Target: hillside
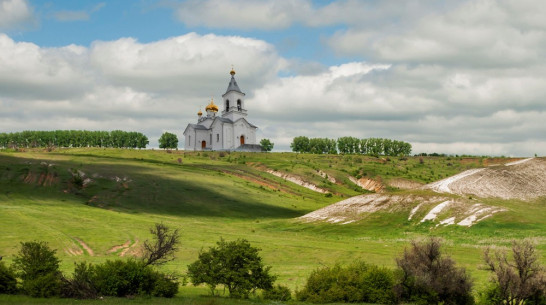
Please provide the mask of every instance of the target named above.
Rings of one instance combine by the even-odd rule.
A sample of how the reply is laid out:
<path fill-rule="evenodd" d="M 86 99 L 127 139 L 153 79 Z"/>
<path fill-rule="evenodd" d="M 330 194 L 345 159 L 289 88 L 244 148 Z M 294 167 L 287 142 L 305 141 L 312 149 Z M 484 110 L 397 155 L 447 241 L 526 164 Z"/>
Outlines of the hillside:
<path fill-rule="evenodd" d="M 352 155 L 316 155 L 285 153 L 238 153 L 100 149 L 64 149 L 60 150 L 0 151 L 0 254 L 9 263 L 18 249 L 20 241 L 44 240 L 57 250 L 64 271 L 72 270 L 73 263 L 85 260 L 99 262 L 112 258 L 138 255 L 140 244 L 149 237 L 148 230 L 154 223 L 161 222 L 181 230 L 183 242 L 175 260 L 163 268 L 183 274 L 187 265 L 196 259 L 199 249 L 213 245 L 220 237 L 227 239 L 245 238 L 263 250 L 264 260 L 273 267 L 281 282 L 293 288 L 301 286 L 306 276 L 315 268 L 337 262 L 349 262 L 360 258 L 379 265 L 393 266 L 395 257 L 411 239 L 431 234 L 441 236 L 447 240 L 448 250 L 483 283 L 488 276 L 477 268 L 483 247 L 490 244 L 506 246 L 512 238 L 534 237 L 546 259 L 546 202 L 544 196 L 526 200 L 494 198 L 439 193 L 422 186 L 474 169 L 485 167 L 493 169 L 517 160 L 506 158 L 465 158 L 443 157 L 380 158 Z M 329 222 L 319 216 L 312 221 L 303 221 L 302 216 L 329 210 L 335 202 L 351 209 L 344 214 L 334 209 L 338 220 Z M 544 164 L 541 158 L 507 167 L 516 169 L 526 164 Z"/>

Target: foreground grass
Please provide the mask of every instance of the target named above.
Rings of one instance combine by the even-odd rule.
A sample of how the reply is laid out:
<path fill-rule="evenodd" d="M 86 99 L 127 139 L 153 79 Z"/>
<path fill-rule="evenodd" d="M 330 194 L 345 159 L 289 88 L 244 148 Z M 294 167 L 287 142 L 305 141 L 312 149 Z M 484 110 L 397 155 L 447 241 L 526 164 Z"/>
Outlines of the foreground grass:
<path fill-rule="evenodd" d="M 421 224 L 407 220 L 409 211 L 371 214 L 360 222 L 345 225 L 299 222 L 296 217 L 364 191 L 347 181 L 347 175 L 368 177 L 381 180 L 402 179 L 422 183 L 437 180 L 470 168 L 497 162 L 502 163 L 510 159 L 464 158 L 446 157 L 378 158 L 362 156 L 324 156 L 283 153 L 256 154 L 244 153 L 200 153 L 106 149 L 71 149 L 51 151 L 0 152 L 0 254 L 10 264 L 22 241 L 43 240 L 48 242 L 62 260 L 61 268 L 68 276 L 72 271 L 75 262 L 87 261 L 97 263 L 110 259 L 138 255 L 141 243 L 150 237 L 148 230 L 154 223 L 162 222 L 172 228 L 180 228 L 182 244 L 175 260 L 162 267 L 162 271 L 185 274 L 187 265 L 195 260 L 200 249 L 211 246 L 222 237 L 228 240 L 244 238 L 261 249 L 264 260 L 279 277 L 277 281 L 294 289 L 301 288 L 310 272 L 318 267 L 362 259 L 373 264 L 395 267 L 395 259 L 412 239 L 433 235 L 445 238 L 445 250 L 461 265 L 467 268 L 477 281 L 478 289 L 487 283 L 488 274 L 479 268 L 483 249 L 488 246 L 508 247 L 512 239 L 533 238 L 546 262 L 546 202 L 544 198 L 529 202 L 488 199 L 483 203 L 507 208 L 508 212 L 498 214 L 470 228 L 456 226 L 434 227 L 427 223 Z M 331 198 L 262 172 L 264 167 L 298 175 L 333 192 Z M 184 286 L 176 303 L 201 304 L 225 301 L 198 297 L 189 287 Z M 79 170 L 93 181 L 81 189 L 73 186 L 73 172 Z M 332 184 L 317 174 L 317 168 L 343 183 Z M 115 300 L 111 302 L 140 302 L 140 300 Z M 9 296 L 1 296 L 0 302 L 9 302 Z M 405 193 L 391 188 L 390 193 Z"/>

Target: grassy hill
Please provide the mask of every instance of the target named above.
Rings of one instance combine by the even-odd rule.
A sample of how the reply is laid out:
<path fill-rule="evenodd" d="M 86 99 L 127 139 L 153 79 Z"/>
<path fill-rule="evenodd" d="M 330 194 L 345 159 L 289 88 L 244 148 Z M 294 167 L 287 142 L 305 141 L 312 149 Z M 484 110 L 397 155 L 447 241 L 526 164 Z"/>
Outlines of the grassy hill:
<path fill-rule="evenodd" d="M 137 255 L 142 242 L 150 237 L 148 230 L 154 223 L 162 222 L 181 231 L 182 243 L 177 259 L 165 266 L 165 270 L 185 273 L 187 265 L 196 259 L 199 249 L 213 245 L 221 237 L 228 239 L 245 238 L 261 249 L 265 262 L 271 265 L 280 282 L 294 288 L 301 287 L 310 271 L 320 266 L 362 259 L 376 264 L 394 267 L 394 259 L 413 238 L 431 235 L 445 237 L 448 252 L 461 264 L 468 268 L 481 285 L 486 284 L 487 274 L 478 269 L 483 248 L 488 245 L 507 246 L 513 238 L 533 237 L 546 262 L 546 201 L 544 197 L 532 201 L 483 199 L 483 203 L 504 208 L 507 212 L 499 213 L 471 227 L 449 226 L 434 227 L 427 223 L 408 221 L 408 209 L 372 213 L 360 221 L 344 225 L 319 222 L 303 222 L 295 218 L 346 198 L 370 192 L 352 182 L 350 178 L 375 180 L 384 185 L 385 194 L 432 196 L 434 192 L 427 190 L 403 190 L 403 184 L 419 185 L 442 179 L 468 169 L 512 161 L 508 159 L 437 157 L 381 158 L 347 155 L 307 155 L 288 153 L 246 153 L 198 152 L 106 149 L 62 149 L 53 151 L 33 150 L 24 152 L 0 151 L 0 254 L 10 263 L 21 241 L 44 240 L 57 250 L 64 272 L 72 271 L 73 263 L 84 260 L 98 262 L 122 256 Z M 316 192 L 268 173 L 272 170 L 294 176 L 325 190 L 328 194 Z M 182 292 L 195 290 L 186 287 Z"/>

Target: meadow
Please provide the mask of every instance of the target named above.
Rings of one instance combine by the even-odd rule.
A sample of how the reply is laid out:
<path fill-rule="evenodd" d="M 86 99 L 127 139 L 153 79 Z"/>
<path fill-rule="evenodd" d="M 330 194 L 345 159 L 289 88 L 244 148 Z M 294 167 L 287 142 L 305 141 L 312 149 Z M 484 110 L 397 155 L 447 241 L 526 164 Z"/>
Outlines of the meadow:
<path fill-rule="evenodd" d="M 213 245 L 221 238 L 228 240 L 243 238 L 261 249 L 264 260 L 278 277 L 278 282 L 295 289 L 303 286 L 309 273 L 318 267 L 360 260 L 394 268 L 395 259 L 412 240 L 432 235 L 444 238 L 445 251 L 476 278 L 477 290 L 487 284 L 488 274 L 480 268 L 483 250 L 488 246 L 507 248 L 512 239 L 532 238 L 546 263 L 546 198 L 524 201 L 517 200 L 483 199 L 485 204 L 507 208 L 507 212 L 500 213 L 471 227 L 445 226 L 434 227 L 429 224 L 407 220 L 409 211 L 372 213 L 361 221 L 344 225 L 318 222 L 308 223 L 300 221 L 297 217 L 349 197 L 369 192 L 350 182 L 348 176 L 376 179 L 387 184 L 394 179 L 424 184 L 441 179 L 471 168 L 509 162 L 510 158 L 462 157 L 376 157 L 356 155 L 318 155 L 287 153 L 242 153 L 84 148 L 78 149 L 29 150 L 25 151 L 4 150 L 0 152 L 0 254 L 9 265 L 23 241 L 43 240 L 56 250 L 64 273 L 71 274 L 75 262 L 87 261 L 98 263 L 106 260 L 138 254 L 141 243 L 150 237 L 149 228 L 158 222 L 180 230 L 182 243 L 175 259 L 162 267 L 163 271 L 185 274 L 187 265 L 196 260 L 199 250 Z M 207 288 L 188 285 L 180 289 L 177 303 L 223 304 L 224 300 L 199 297 L 208 293 Z M 331 196 L 316 192 L 267 173 L 265 168 L 300 176 L 305 180 L 329 191 Z M 426 190 L 405 190 L 387 185 L 385 192 L 395 194 L 431 194 Z M 9 296 L 0 296 L 0 303 L 13 303 Z M 39 301 L 19 297 L 18 303 Z M 327 177 L 334 177 L 338 183 L 332 183 Z M 168 299 L 159 304 L 171 304 Z M 320 176 L 319 171 L 326 173 L 326 177 Z"/>

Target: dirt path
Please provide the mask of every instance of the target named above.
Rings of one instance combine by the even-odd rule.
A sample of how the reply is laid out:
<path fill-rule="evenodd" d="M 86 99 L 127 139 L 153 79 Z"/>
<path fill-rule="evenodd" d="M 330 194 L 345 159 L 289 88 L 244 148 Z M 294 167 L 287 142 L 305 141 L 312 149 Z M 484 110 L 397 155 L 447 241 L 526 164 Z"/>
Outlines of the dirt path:
<path fill-rule="evenodd" d="M 130 243 L 130 240 L 128 240 L 122 245 L 118 245 L 114 246 L 107 251 L 108 254 L 113 253 L 125 248 L 129 247 Z"/>
<path fill-rule="evenodd" d="M 80 246 L 84 248 L 90 256 L 94 256 L 94 251 L 85 243 L 80 239 L 76 237 L 73 238 L 80 244 Z"/>

